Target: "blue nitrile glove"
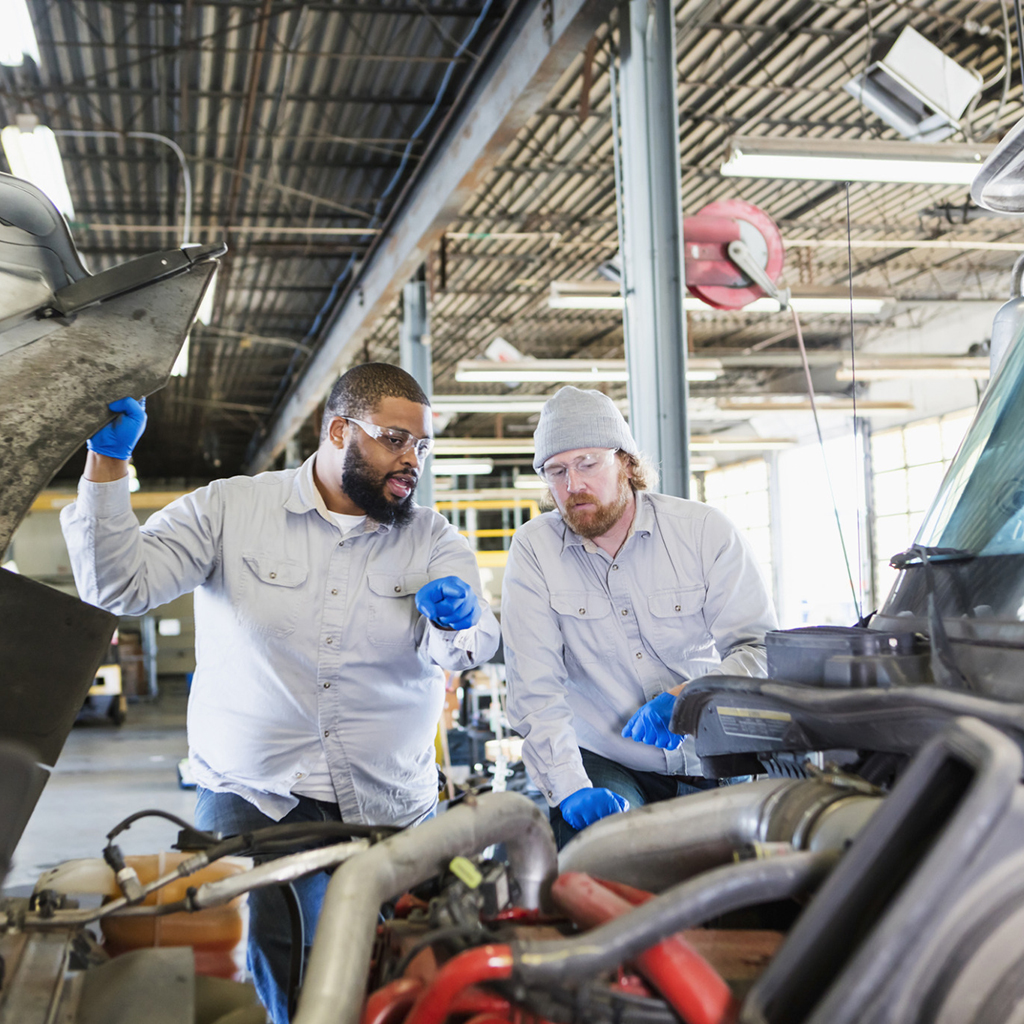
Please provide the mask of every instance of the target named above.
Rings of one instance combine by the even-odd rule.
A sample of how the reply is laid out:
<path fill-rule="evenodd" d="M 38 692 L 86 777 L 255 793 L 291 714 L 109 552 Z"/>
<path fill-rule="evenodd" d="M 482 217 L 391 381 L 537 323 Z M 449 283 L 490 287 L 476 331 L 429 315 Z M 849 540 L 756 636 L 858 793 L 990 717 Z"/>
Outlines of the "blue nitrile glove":
<path fill-rule="evenodd" d="M 480 603 L 471 587 L 457 576 L 447 576 L 430 582 L 418 590 L 415 600 L 417 609 L 430 620 L 445 628 L 455 630 L 468 629 L 477 623 L 481 616 Z"/>
<path fill-rule="evenodd" d="M 582 788 L 561 801 L 559 808 L 564 820 L 574 829 L 578 831 L 609 815 L 629 810 L 630 805 L 627 799 L 606 788 Z"/>
<path fill-rule="evenodd" d="M 104 456 L 120 460 L 128 460 L 146 426 L 145 397 L 139 402 L 129 396 L 109 404 L 109 410 L 119 414 L 86 441 L 88 450 Z"/>
<path fill-rule="evenodd" d="M 671 731 L 670 726 L 676 695 L 667 692 L 661 694 L 645 704 L 631 717 L 621 733 L 622 737 L 673 751 L 679 746 L 684 737 Z"/>

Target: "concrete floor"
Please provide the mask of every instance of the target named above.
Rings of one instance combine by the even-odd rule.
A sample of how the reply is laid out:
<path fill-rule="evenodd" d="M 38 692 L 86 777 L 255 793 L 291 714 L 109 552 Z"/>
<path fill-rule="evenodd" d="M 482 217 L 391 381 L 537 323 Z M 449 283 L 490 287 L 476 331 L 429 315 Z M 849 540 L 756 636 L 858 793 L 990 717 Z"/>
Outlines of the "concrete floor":
<path fill-rule="evenodd" d="M 5 892 L 23 894 L 44 869 L 73 858 L 100 857 L 107 832 L 124 818 L 138 810 L 153 808 L 168 811 L 191 822 L 195 800 L 194 791 L 180 789 L 176 763 L 187 754 L 185 715 L 187 696 L 184 677 L 165 677 L 160 680 L 161 696 L 154 702 L 129 703 L 127 720 L 119 729 L 104 720 L 75 726 L 15 853 L 13 866 L 4 886 Z M 137 822 L 117 839 L 126 854 L 153 853 L 169 849 L 177 835 L 177 826 L 163 819 L 149 818 Z"/>

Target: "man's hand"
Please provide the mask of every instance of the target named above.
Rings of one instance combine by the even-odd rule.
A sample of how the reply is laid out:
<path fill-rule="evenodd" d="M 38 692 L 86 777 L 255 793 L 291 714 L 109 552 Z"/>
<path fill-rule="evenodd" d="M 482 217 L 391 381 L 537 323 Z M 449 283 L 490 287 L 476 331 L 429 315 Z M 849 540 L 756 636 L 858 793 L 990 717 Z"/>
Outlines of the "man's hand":
<path fill-rule="evenodd" d="M 679 746 L 684 737 L 671 731 L 669 727 L 676 698 L 674 694 L 666 692 L 661 694 L 645 704 L 631 717 L 621 733 L 622 737 L 673 751 Z"/>
<path fill-rule="evenodd" d="M 627 799 L 606 788 L 582 788 L 561 801 L 559 808 L 564 819 L 573 829 L 580 830 L 609 815 L 630 810 L 630 805 Z"/>
<path fill-rule="evenodd" d="M 118 414 L 112 421 L 103 427 L 87 440 L 86 444 L 89 451 L 106 457 L 125 461 L 129 459 L 146 426 L 145 398 L 139 402 L 129 396 L 109 404 L 109 409 Z"/>
<path fill-rule="evenodd" d="M 417 609 L 430 620 L 444 628 L 454 630 L 468 629 L 478 622 L 482 614 L 479 601 L 471 587 L 457 576 L 447 576 L 430 582 L 418 590 L 415 599 Z"/>

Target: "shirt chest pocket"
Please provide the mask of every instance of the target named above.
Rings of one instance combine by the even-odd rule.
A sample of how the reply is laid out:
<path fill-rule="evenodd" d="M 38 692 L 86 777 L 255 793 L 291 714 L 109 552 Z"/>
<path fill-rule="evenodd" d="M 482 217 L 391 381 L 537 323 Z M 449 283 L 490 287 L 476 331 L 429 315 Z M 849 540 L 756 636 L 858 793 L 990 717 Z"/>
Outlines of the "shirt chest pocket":
<path fill-rule="evenodd" d="M 649 642 L 661 659 L 671 668 L 680 662 L 705 650 L 714 641 L 707 629 L 702 613 L 706 596 L 703 586 L 698 586 L 661 591 L 648 596 L 648 609 L 650 613 Z"/>
<path fill-rule="evenodd" d="M 370 593 L 369 606 L 368 639 L 376 646 L 389 647 L 411 646 L 415 641 L 414 632 L 420 616 L 415 604 L 415 596 L 418 590 L 430 580 L 427 574 L 411 572 L 402 574 L 380 573 L 368 573 L 367 580 Z"/>
<path fill-rule="evenodd" d="M 564 645 L 575 659 L 581 663 L 603 660 L 614 652 L 610 600 L 602 594 L 585 591 L 562 591 L 550 593 L 550 607 L 557 614 Z"/>
<path fill-rule="evenodd" d="M 243 566 L 241 572 L 237 613 L 244 624 L 262 634 L 283 637 L 293 633 L 302 605 L 308 615 L 310 609 L 304 605 L 305 585 L 308 574 L 307 566 L 268 553 L 247 553 L 242 556 Z"/>

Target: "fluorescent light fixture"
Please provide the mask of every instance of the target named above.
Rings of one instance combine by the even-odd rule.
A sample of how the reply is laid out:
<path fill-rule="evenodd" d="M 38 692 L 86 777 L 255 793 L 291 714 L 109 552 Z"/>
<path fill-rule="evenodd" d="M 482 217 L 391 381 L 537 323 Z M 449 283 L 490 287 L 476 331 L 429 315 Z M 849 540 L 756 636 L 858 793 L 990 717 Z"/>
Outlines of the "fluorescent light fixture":
<path fill-rule="evenodd" d="M 455 437 L 454 437 L 435 438 L 434 453 L 435 460 L 441 456 L 480 456 L 496 454 L 501 455 L 532 455 L 534 451 L 532 438 Z"/>
<path fill-rule="evenodd" d="M 708 457 L 698 457 L 689 459 L 689 468 L 691 472 L 706 472 L 717 468 L 717 462 L 714 458 Z"/>
<path fill-rule="evenodd" d="M 993 147 L 989 145 L 909 143 L 892 141 L 803 139 L 734 136 L 728 140 L 721 172 L 725 176 L 782 179 L 883 182 L 924 184 L 969 185 Z"/>
<path fill-rule="evenodd" d="M 31 57 L 38 66 L 40 59 L 37 41 L 27 5 L 27 0 L 0 0 L 0 23 L 3 27 L 3 31 L 0 35 L 0 64 L 16 67 L 23 65 L 25 55 Z"/>
<path fill-rule="evenodd" d="M 54 133 L 48 128 L 39 124 L 33 115 L 17 115 L 16 125 L 5 126 L 0 133 L 0 142 L 13 174 L 30 182 L 42 190 L 62 214 L 70 220 L 74 218 L 74 211 Z"/>
<path fill-rule="evenodd" d="M 434 395 L 431 400 L 432 409 L 448 413 L 466 414 L 471 413 L 493 414 L 497 413 L 522 414 L 539 413 L 543 406 L 552 396 L 548 395 L 529 395 L 518 397 L 495 395 Z M 628 400 L 616 400 L 616 405 L 628 416 Z"/>
<path fill-rule="evenodd" d="M 592 309 L 622 310 L 625 304 L 621 295 L 599 295 L 560 292 L 549 297 L 549 307 L 564 309 Z M 817 314 L 835 313 L 846 314 L 850 313 L 851 301 L 848 295 L 798 294 L 791 296 L 791 304 L 798 313 Z M 780 306 L 776 300 L 768 297 L 758 298 L 739 310 L 721 310 L 709 305 L 692 295 L 685 295 L 683 302 L 685 311 L 727 315 L 741 313 L 780 313 Z M 852 303 L 854 315 L 879 315 L 887 304 L 894 301 L 890 296 L 866 294 L 858 295 L 855 291 Z M 689 379 L 715 379 L 690 377 Z"/>
<path fill-rule="evenodd" d="M 538 475 L 530 474 L 519 474 L 514 481 L 514 488 L 524 490 L 544 490 L 547 486 L 543 480 Z"/>
<path fill-rule="evenodd" d="M 218 268 L 214 272 L 212 277 L 206 289 L 196 314 L 196 320 L 205 325 L 210 325 L 213 316 L 215 297 L 215 290 L 217 282 L 217 272 Z"/>
<path fill-rule="evenodd" d="M 434 474 L 455 475 L 489 475 L 493 470 L 493 459 L 443 459 L 434 458 L 431 463 L 431 470 Z"/>
<path fill-rule="evenodd" d="M 171 369 L 171 376 L 175 376 L 184 377 L 188 375 L 189 365 L 190 336 L 186 336 L 185 340 Z"/>
<path fill-rule="evenodd" d="M 629 379 L 626 360 L 533 359 L 520 362 L 496 363 L 485 360 L 466 360 L 458 363 L 455 376 L 456 381 L 479 383 L 535 382 L 556 383 L 587 382 L 624 382 Z M 688 361 L 687 379 L 691 381 L 713 381 L 722 373 L 722 365 L 719 360 L 694 358 Z"/>
<path fill-rule="evenodd" d="M 858 353 L 853 361 L 848 355 L 836 372 L 836 380 L 849 382 L 855 378 L 862 381 L 900 380 L 987 380 L 991 374 L 990 357 L 953 356 L 875 355 Z"/>
<path fill-rule="evenodd" d="M 789 438 L 761 438 L 757 437 L 743 438 L 704 436 L 691 435 L 690 442 L 690 451 L 695 452 L 759 451 L 781 450 L 790 448 L 796 445 L 796 440 Z"/>
<path fill-rule="evenodd" d="M 740 419 L 767 414 L 811 411 L 810 400 L 787 401 L 718 399 L 717 412 L 709 418 Z M 832 399 L 826 400 L 818 399 L 816 403 L 819 414 L 840 413 L 847 416 L 853 415 L 855 407 L 858 416 L 897 415 L 913 411 L 915 405 L 911 402 L 895 401 L 888 402 L 867 400 Z M 704 419 L 709 417 L 699 416 Z"/>

